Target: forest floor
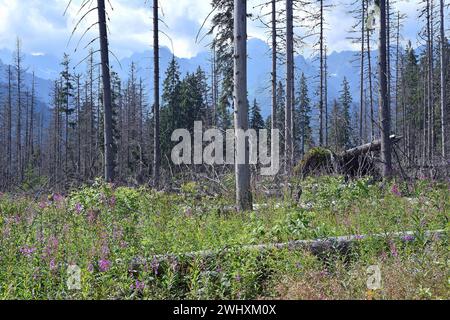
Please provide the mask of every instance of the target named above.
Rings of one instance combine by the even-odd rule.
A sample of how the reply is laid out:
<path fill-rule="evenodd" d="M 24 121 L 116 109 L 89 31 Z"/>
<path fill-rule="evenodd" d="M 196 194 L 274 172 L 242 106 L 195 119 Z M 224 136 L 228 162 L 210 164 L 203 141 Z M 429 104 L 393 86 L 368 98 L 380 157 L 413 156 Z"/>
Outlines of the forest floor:
<path fill-rule="evenodd" d="M 300 182 L 303 191 L 300 204 L 287 196 L 280 199 L 256 193 L 254 212 L 236 213 L 229 209 L 232 204 L 232 192 L 208 197 L 205 187 L 197 183 L 184 184 L 176 195 L 144 188 L 116 188 L 100 182 L 64 195 L 55 194 L 37 199 L 26 196 L 0 194 L 0 299 L 449 299 L 448 237 L 450 204 L 450 184 L 422 180 L 411 183 L 402 182 L 385 185 L 366 178 L 346 183 L 342 177 L 310 178 Z M 350 251 L 344 254 L 335 252 L 319 256 L 305 250 L 287 249 L 259 251 L 246 249 L 247 245 L 282 243 L 305 239 L 319 239 L 333 236 L 392 233 L 412 230 L 415 241 L 402 241 L 389 237 L 363 239 Z M 374 265 L 380 272 L 381 283 L 378 289 L 368 290 L 368 284 Z M 74 281 L 73 264 L 80 268 L 79 291 L 67 286 Z M 426 236 L 426 230 L 444 230 L 444 236 L 439 241 Z M 218 252 L 213 257 L 188 256 L 184 254 L 203 250 Z M 168 254 L 169 258 L 161 260 L 155 257 Z"/>

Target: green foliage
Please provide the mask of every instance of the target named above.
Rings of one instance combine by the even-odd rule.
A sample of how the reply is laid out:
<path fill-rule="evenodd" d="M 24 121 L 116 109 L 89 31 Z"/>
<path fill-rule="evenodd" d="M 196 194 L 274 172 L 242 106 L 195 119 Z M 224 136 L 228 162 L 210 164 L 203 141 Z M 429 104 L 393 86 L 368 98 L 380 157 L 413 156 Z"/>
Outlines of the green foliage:
<path fill-rule="evenodd" d="M 440 283 L 446 280 L 444 257 L 446 242 L 431 244 L 424 230 L 448 229 L 449 193 L 448 183 L 420 181 L 415 184 L 394 182 L 389 185 L 376 184 L 369 178 L 346 183 L 342 177 L 327 176 L 291 182 L 301 184 L 303 193 L 299 203 L 262 197 L 259 208 L 245 216 L 228 209 L 232 204 L 232 198 L 206 196 L 203 184 L 193 182 L 182 185 L 180 194 L 172 194 L 141 188 L 114 187 L 99 180 L 91 186 L 74 191 L 67 196 L 51 195 L 37 200 L 0 194 L 0 299 L 249 299 L 280 296 L 277 287 L 284 281 L 306 281 L 314 293 L 329 294 L 323 288 L 336 279 L 345 281 L 346 292 L 352 297 L 365 298 L 365 273 L 360 270 L 361 266 L 380 264 L 393 270 L 392 279 L 399 276 L 394 270 L 408 270 L 411 263 L 420 270 L 426 265 L 432 277 L 425 275 L 406 280 L 397 279 L 399 284 L 413 288 L 406 295 L 413 298 L 448 297 Z M 362 241 L 352 253 L 346 266 L 356 278 L 349 278 L 349 273 L 340 267 L 340 258 L 330 257 L 320 259 L 300 250 L 255 250 L 244 246 L 254 244 L 277 243 L 342 235 L 405 231 L 413 230 L 418 240 L 407 244 L 399 242 L 388 243 L 373 239 Z M 82 271 L 82 291 L 66 290 L 68 263 L 76 263 Z M 208 257 L 186 255 L 207 249 L 215 255 Z M 155 260 L 156 255 L 175 254 L 166 260 Z M 387 289 L 379 293 L 387 298 L 394 294 Z"/>

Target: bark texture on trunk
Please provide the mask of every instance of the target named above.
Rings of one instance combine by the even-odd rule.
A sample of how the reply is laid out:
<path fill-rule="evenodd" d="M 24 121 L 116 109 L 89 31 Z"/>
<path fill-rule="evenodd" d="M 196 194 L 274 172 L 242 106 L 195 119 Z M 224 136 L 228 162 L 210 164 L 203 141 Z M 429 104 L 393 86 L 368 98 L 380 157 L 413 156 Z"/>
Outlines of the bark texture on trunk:
<path fill-rule="evenodd" d="M 379 46 L 379 70 L 380 92 L 380 109 L 381 131 L 381 157 L 383 164 L 382 174 L 384 178 L 389 178 L 392 174 L 392 158 L 391 154 L 390 127 L 390 113 L 388 92 L 387 65 L 387 43 L 386 4 L 386 0 L 379 0 L 380 8 L 380 23 Z"/>
<path fill-rule="evenodd" d="M 445 44 L 446 40 L 445 35 L 445 31 L 444 4 L 444 0 L 440 0 L 440 68 L 441 66 L 440 75 L 440 93 L 441 97 L 440 97 L 441 127 L 441 148 L 442 158 L 445 162 L 446 156 L 446 146 L 445 123 L 445 118 L 446 96 L 446 67 Z"/>
<path fill-rule="evenodd" d="M 100 38 L 101 62 L 102 71 L 103 91 L 104 117 L 104 158 L 105 180 L 108 182 L 114 182 L 114 177 L 113 130 L 112 127 L 112 103 L 111 90 L 110 71 L 109 56 L 108 41 L 105 8 L 105 0 L 97 0 L 98 8 L 99 34 Z"/>
<path fill-rule="evenodd" d="M 234 0 L 234 93 L 234 104 L 235 132 L 236 139 L 240 134 L 240 132 L 248 130 L 248 114 L 247 91 L 247 4 L 245 0 Z M 240 148 L 236 142 L 235 176 L 236 174 L 236 205 L 238 211 L 243 211 L 252 210 L 252 197 L 250 189 L 249 145 L 248 138 L 245 138 L 245 148 Z M 244 163 L 240 163 L 239 159 L 245 159 Z"/>
<path fill-rule="evenodd" d="M 293 0 L 286 0 L 286 53 L 287 57 L 286 68 L 286 97 L 285 120 L 285 161 L 286 165 L 285 167 L 287 174 L 291 171 L 293 162 L 292 143 L 292 120 L 293 98 L 293 85 L 294 73 L 293 67 L 294 59 L 293 36 Z"/>
<path fill-rule="evenodd" d="M 159 69 L 159 23 L 158 4 L 158 0 L 154 0 L 153 5 L 153 19 L 154 57 L 154 173 L 153 171 L 155 187 L 158 187 L 160 179 L 160 165 L 161 161 L 160 140 L 160 110 Z"/>

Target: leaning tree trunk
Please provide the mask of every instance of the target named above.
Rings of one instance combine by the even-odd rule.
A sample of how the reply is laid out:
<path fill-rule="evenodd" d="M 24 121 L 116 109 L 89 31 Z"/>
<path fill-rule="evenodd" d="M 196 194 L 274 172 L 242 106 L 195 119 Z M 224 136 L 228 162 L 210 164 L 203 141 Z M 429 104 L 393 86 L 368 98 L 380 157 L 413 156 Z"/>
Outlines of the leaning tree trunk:
<path fill-rule="evenodd" d="M 440 0 L 440 61 L 440 94 L 441 124 L 441 133 L 442 137 L 441 146 L 442 158 L 445 162 L 446 156 L 446 147 L 445 124 L 445 115 L 446 93 L 445 89 L 446 85 L 446 66 L 445 47 L 444 43 L 446 42 L 445 34 L 444 17 L 444 0 Z"/>
<path fill-rule="evenodd" d="M 154 57 L 154 173 L 153 171 L 155 187 L 158 187 L 160 179 L 160 164 L 161 160 L 160 141 L 160 114 L 159 73 L 159 25 L 158 4 L 158 0 L 154 0 L 153 5 L 153 23 Z"/>
<path fill-rule="evenodd" d="M 109 56 L 108 41 L 105 8 L 105 0 L 97 0 L 98 8 L 98 15 L 101 57 L 103 88 L 104 118 L 104 167 L 105 181 L 109 182 L 113 182 L 114 178 L 113 130 L 112 129 L 112 101 L 111 92 L 110 71 Z"/>
<path fill-rule="evenodd" d="M 240 137 L 239 131 L 248 131 L 248 115 L 247 92 L 247 4 L 245 0 L 234 0 L 234 98 L 235 134 L 236 138 Z M 249 145 L 247 137 L 245 139 L 244 148 L 239 147 L 239 141 L 237 141 L 235 168 L 236 182 L 236 198 L 237 210 L 242 211 L 252 210 L 252 197 L 250 189 Z"/>
<path fill-rule="evenodd" d="M 286 53 L 287 57 L 286 68 L 286 98 L 285 121 L 285 153 L 286 171 L 288 174 L 291 170 L 293 162 L 292 143 L 292 120 L 293 98 L 293 84 L 294 74 L 293 65 L 294 61 L 293 34 L 293 0 L 286 0 Z"/>
<path fill-rule="evenodd" d="M 383 164 L 382 174 L 384 178 L 389 178 L 392 174 L 392 165 L 390 133 L 390 116 L 388 91 L 387 66 L 387 35 L 386 28 L 387 30 L 386 20 L 386 0 L 379 0 L 380 10 L 380 23 L 379 46 L 379 64 L 380 98 L 381 131 L 381 157 Z"/>

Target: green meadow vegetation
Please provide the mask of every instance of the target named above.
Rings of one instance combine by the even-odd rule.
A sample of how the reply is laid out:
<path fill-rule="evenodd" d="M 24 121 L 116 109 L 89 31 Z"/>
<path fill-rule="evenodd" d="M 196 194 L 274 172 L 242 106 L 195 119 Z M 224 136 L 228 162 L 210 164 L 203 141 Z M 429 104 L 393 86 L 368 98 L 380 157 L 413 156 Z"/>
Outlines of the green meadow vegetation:
<path fill-rule="evenodd" d="M 301 201 L 292 200 L 287 190 L 282 197 L 269 197 L 261 192 L 255 194 L 255 209 L 251 212 L 238 213 L 232 210 L 233 191 L 210 196 L 205 190 L 208 186 L 193 182 L 182 185 L 177 193 L 159 192 L 146 188 L 115 187 L 101 182 L 64 194 L 40 195 L 36 197 L 0 194 L 0 299 L 293 299 L 449 299 L 448 239 L 450 203 L 449 183 L 421 180 L 414 183 L 398 182 L 383 184 L 368 178 L 347 182 L 341 177 L 326 176 L 291 182 L 302 186 Z M 383 238 L 367 237 L 345 254 L 334 252 L 319 256 L 305 250 L 280 249 L 254 250 L 247 246 L 340 236 L 387 233 Z M 377 290 L 367 290 L 367 268 L 374 265 L 381 269 L 382 287 Z M 68 290 L 68 265 L 77 265 L 81 271 L 81 290 Z M 413 241 L 399 241 L 388 233 L 414 231 Z M 444 230 L 444 235 L 439 240 L 425 235 L 427 230 Z M 215 254 L 207 256 L 188 254 L 208 250 Z M 257 189 L 263 189 L 264 181 Z"/>

